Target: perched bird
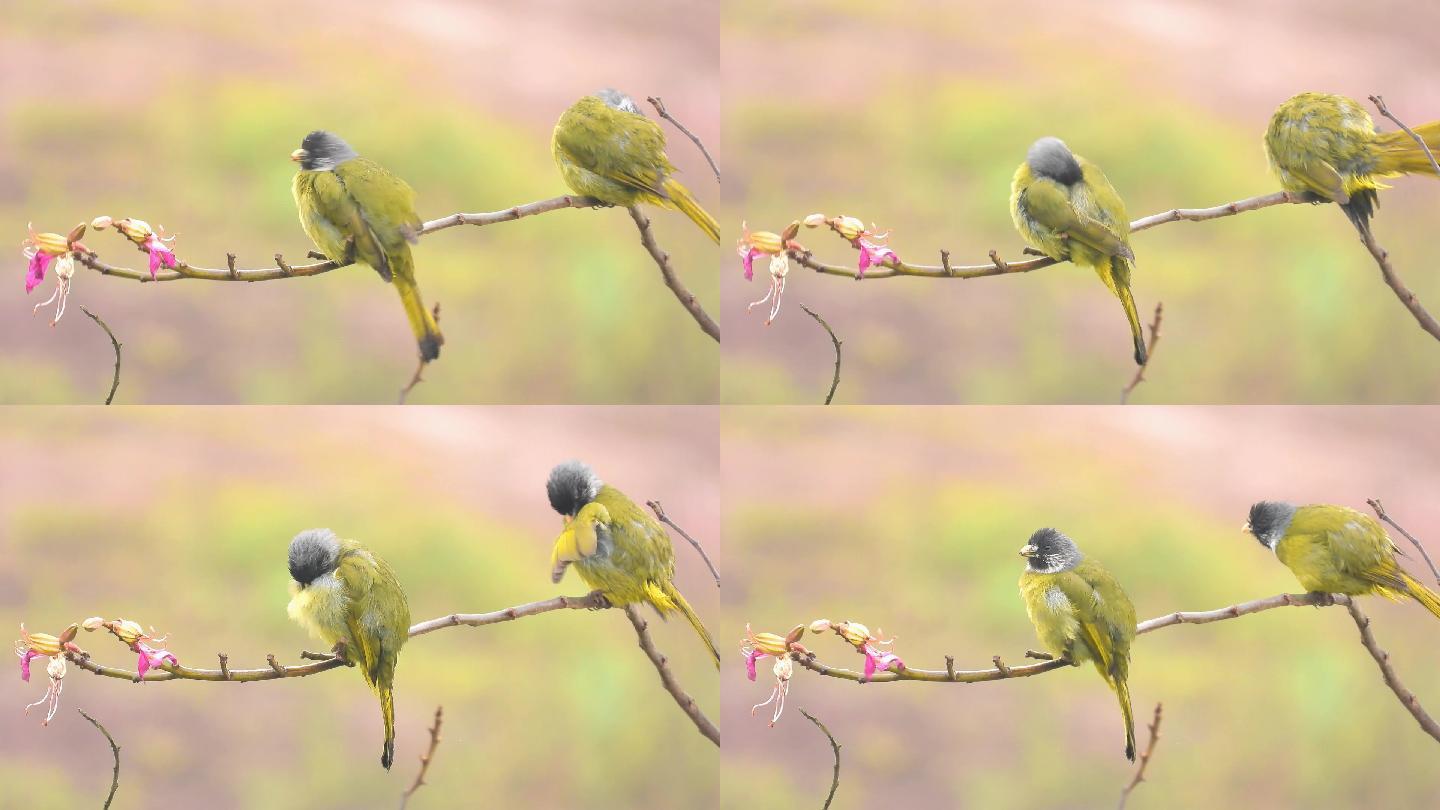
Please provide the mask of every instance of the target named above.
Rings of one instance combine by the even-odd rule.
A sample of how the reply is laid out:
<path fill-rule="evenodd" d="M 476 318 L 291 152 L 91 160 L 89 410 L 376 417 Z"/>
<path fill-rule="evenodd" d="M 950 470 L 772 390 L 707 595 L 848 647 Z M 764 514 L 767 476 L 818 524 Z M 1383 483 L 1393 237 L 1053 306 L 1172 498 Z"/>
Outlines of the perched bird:
<path fill-rule="evenodd" d="M 1135 760 L 1134 722 L 1128 683 L 1130 648 L 1136 634 L 1136 614 L 1132 603 L 1115 578 L 1099 563 L 1083 556 L 1071 539 L 1051 527 L 1037 530 L 1020 552 L 1028 561 L 1019 583 L 1028 614 L 1040 640 L 1048 651 L 1077 665 L 1089 660 L 1117 694 L 1125 727 L 1126 740 L 1125 755 L 1131 761 Z"/>
<path fill-rule="evenodd" d="M 1273 114 L 1264 141 L 1270 165 L 1286 192 L 1305 194 L 1312 200 L 1336 202 L 1363 236 L 1369 234 L 1369 221 L 1378 205 L 1377 189 L 1385 188 L 1376 178 L 1409 174 L 1437 174 L 1434 166 L 1416 141 L 1403 131 L 1376 133 L 1372 118 L 1359 102 L 1344 96 L 1317 92 L 1303 92 L 1282 103 Z M 1440 120 L 1413 128 L 1431 149 L 1440 153 Z"/>
<path fill-rule="evenodd" d="M 1366 514 L 1346 507 L 1331 505 L 1310 505 L 1298 507 L 1285 502 L 1263 501 L 1252 505 L 1245 528 L 1276 555 L 1294 574 L 1303 588 L 1315 593 L 1357 595 L 1376 594 L 1398 601 L 1411 596 L 1440 618 L 1440 597 L 1401 569 L 1394 558 L 1398 550 L 1378 521 Z"/>
<path fill-rule="evenodd" d="M 669 536 L 662 527 L 624 494 L 601 481 L 589 466 L 575 460 L 555 466 L 546 484 L 550 505 L 564 517 L 565 525 L 552 550 L 552 582 L 559 583 L 569 565 L 574 564 L 584 582 L 618 608 L 633 603 L 648 603 L 664 618 L 677 611 L 684 615 L 706 646 L 718 669 L 720 657 L 712 636 L 674 584 L 674 553 Z"/>
<path fill-rule="evenodd" d="M 552 138 L 552 153 L 567 186 L 575 193 L 593 197 L 609 205 L 632 206 L 643 203 L 681 211 L 718 244 L 719 226 L 715 219 L 696 201 L 687 188 L 671 176 L 676 170 L 665 154 L 665 137 L 660 127 L 645 116 L 631 97 L 617 90 L 606 88 L 581 99 L 564 112 L 557 123 Z"/>
<path fill-rule="evenodd" d="M 290 157 L 301 165 L 293 180 L 293 192 L 303 229 L 320 250 L 334 262 L 367 264 L 397 289 L 424 362 L 437 358 L 444 339 L 432 314 L 423 303 L 416 283 L 410 245 L 417 241 L 423 224 L 414 207 L 415 193 L 408 184 L 373 161 L 360 156 L 345 141 L 331 133 L 320 130 L 309 133 Z"/>
<path fill-rule="evenodd" d="M 334 645 L 336 652 L 358 667 L 366 682 L 380 699 L 385 735 L 381 764 L 389 770 L 394 756 L 394 718 L 393 691 L 394 673 L 400 650 L 408 637 L 410 614 L 406 596 L 390 565 L 355 541 L 340 539 L 329 529 L 312 529 L 296 535 L 289 546 L 288 567 L 294 581 L 287 615 L 324 643 Z"/>
<path fill-rule="evenodd" d="M 1069 261 L 1094 270 L 1107 287 L 1121 301 L 1132 333 L 1135 363 L 1144 365 L 1147 351 L 1130 286 L 1135 257 L 1129 245 L 1129 221 L 1123 201 L 1098 166 L 1072 153 L 1063 141 L 1052 137 L 1037 139 L 1013 177 L 1010 203 L 1013 223 L 1027 244 L 1055 261 Z"/>

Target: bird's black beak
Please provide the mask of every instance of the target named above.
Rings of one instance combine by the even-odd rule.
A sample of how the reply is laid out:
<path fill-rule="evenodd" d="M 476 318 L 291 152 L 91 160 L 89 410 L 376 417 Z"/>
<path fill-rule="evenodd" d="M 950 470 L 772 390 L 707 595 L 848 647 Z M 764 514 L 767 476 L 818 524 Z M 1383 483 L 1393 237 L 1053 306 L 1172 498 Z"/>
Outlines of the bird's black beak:
<path fill-rule="evenodd" d="M 290 156 L 290 159 L 295 162 L 299 162 L 308 157 L 308 153 L 305 149 L 301 148 L 293 151 Z"/>
<path fill-rule="evenodd" d="M 1019 555 L 1028 558 L 1036 556 L 1038 552 L 1038 548 L 1033 544 L 1028 544 L 1019 549 Z"/>

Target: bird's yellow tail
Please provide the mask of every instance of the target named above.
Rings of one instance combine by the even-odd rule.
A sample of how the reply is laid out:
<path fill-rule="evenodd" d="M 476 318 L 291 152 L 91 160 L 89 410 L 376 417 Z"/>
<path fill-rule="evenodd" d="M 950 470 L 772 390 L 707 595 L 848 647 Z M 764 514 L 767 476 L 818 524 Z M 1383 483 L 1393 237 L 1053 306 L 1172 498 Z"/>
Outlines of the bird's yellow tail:
<path fill-rule="evenodd" d="M 1401 572 L 1401 577 L 1407 593 L 1419 602 L 1438 618 L 1440 618 L 1440 596 L 1406 573 Z"/>
<path fill-rule="evenodd" d="M 672 178 L 667 178 L 663 183 L 663 188 L 668 198 L 668 202 L 675 208 L 683 213 L 705 232 L 718 245 L 720 235 L 718 223 L 693 197 L 685 186 Z"/>
<path fill-rule="evenodd" d="M 419 290 L 413 279 L 413 275 L 396 273 L 393 279 L 393 283 L 399 294 L 412 330 L 416 338 L 422 360 L 428 362 L 437 358 L 444 342 L 444 338 L 431 311 L 427 309 L 421 299 Z"/>
<path fill-rule="evenodd" d="M 382 752 L 381 763 L 386 770 L 390 769 L 393 762 L 394 750 L 394 715 L 393 692 L 390 688 L 380 688 L 376 690 L 380 699 L 385 731 L 384 747 Z"/>
<path fill-rule="evenodd" d="M 665 595 L 671 600 L 676 608 L 684 615 L 707 648 L 718 671 L 720 664 L 719 653 L 713 638 L 698 616 L 680 592 L 674 587 L 673 583 L 665 583 Z"/>
<path fill-rule="evenodd" d="M 1136 758 L 1136 746 L 1132 705 L 1127 682 L 1121 679 L 1116 679 L 1111 683 L 1117 695 L 1125 725 L 1126 735 L 1126 744 L 1125 755 L 1129 761 L 1134 762 Z"/>
<path fill-rule="evenodd" d="M 1132 334 L 1134 349 L 1134 359 L 1137 365 L 1144 365 L 1148 355 L 1141 324 L 1133 297 L 1128 284 L 1117 284 L 1114 289 L 1125 310 L 1126 315 Z"/>
<path fill-rule="evenodd" d="M 1403 130 L 1381 134 L 1376 142 L 1379 150 L 1377 173 L 1390 175 L 1423 173 L 1436 176 L 1435 167 L 1415 140 Z M 1415 127 L 1414 131 L 1423 139 L 1432 152 L 1440 159 L 1440 120 Z"/>

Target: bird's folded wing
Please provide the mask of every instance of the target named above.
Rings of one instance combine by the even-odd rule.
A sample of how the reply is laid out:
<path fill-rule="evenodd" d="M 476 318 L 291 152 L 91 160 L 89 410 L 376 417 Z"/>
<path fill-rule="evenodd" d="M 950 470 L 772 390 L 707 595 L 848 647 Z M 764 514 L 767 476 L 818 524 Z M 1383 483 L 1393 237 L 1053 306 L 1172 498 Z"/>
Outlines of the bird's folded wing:
<path fill-rule="evenodd" d="M 405 243 L 417 241 L 422 222 L 415 210 L 415 192 L 405 181 L 367 158 L 357 158 L 340 165 L 336 170 L 349 194 L 358 206 L 359 212 L 384 247 L 393 250 Z"/>
<path fill-rule="evenodd" d="M 1342 177 L 1332 165 L 1322 160 L 1286 166 L 1288 172 L 1304 181 L 1312 191 L 1334 202 L 1344 204 L 1349 202 L 1350 196 L 1345 189 Z"/>
<path fill-rule="evenodd" d="M 1119 255 L 1129 257 L 1133 255 L 1117 234 L 1101 222 L 1076 211 L 1070 199 L 1058 185 L 1048 182 L 1036 182 L 1026 192 L 1027 212 L 1032 219 L 1049 229 L 1067 234 L 1069 238 L 1110 256 Z"/>
<path fill-rule="evenodd" d="M 663 197 L 667 195 L 662 186 L 666 175 L 673 169 L 664 155 L 664 135 L 657 125 L 642 116 L 615 111 L 601 121 L 589 116 L 575 116 L 566 127 L 556 128 L 555 145 L 575 164 L 610 180 Z"/>

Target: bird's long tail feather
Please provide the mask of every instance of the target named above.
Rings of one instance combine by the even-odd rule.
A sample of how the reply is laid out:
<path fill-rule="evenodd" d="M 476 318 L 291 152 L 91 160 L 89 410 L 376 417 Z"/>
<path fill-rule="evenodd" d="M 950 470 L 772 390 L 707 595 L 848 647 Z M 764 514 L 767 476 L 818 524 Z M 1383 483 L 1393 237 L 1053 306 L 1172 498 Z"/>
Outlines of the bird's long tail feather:
<path fill-rule="evenodd" d="M 436 359 L 444 342 L 444 338 L 431 311 L 425 307 L 412 275 L 396 273 L 393 283 L 399 294 L 412 330 L 417 342 L 421 358 L 426 362 Z"/>
<path fill-rule="evenodd" d="M 1438 618 L 1440 618 L 1440 596 L 1406 573 L 1402 573 L 1401 578 L 1408 594 L 1419 602 Z"/>
<path fill-rule="evenodd" d="M 394 715 L 393 692 L 390 688 L 382 688 L 376 690 L 380 699 L 385 731 L 384 747 L 382 752 L 381 763 L 386 770 L 390 769 L 393 762 L 395 733 L 394 728 Z"/>
<path fill-rule="evenodd" d="M 718 671 L 720 664 L 720 657 L 714 639 L 687 601 L 673 584 L 667 583 L 665 593 L 673 602 L 676 608 L 684 615 L 707 648 Z"/>
<path fill-rule="evenodd" d="M 1126 731 L 1126 744 L 1125 755 L 1129 761 L 1134 762 L 1136 758 L 1136 746 L 1132 705 L 1127 681 L 1117 678 L 1111 683 L 1117 695 L 1121 709 Z"/>
<path fill-rule="evenodd" d="M 662 185 L 670 202 L 677 209 L 683 213 L 705 232 L 715 243 L 719 243 L 720 232 L 718 223 L 694 198 L 683 184 L 672 178 L 667 178 Z"/>
<path fill-rule="evenodd" d="M 1144 365 L 1148 355 L 1142 328 L 1132 293 L 1127 285 L 1122 284 L 1116 286 L 1115 290 L 1125 310 L 1126 315 L 1132 334 L 1134 349 L 1134 359 L 1137 365 Z"/>
<path fill-rule="evenodd" d="M 1422 174 L 1436 175 L 1435 167 L 1415 139 L 1402 130 L 1380 134 L 1377 143 L 1379 154 L 1377 174 Z M 1434 154 L 1440 159 L 1440 120 L 1418 126 L 1413 128 Z"/>

